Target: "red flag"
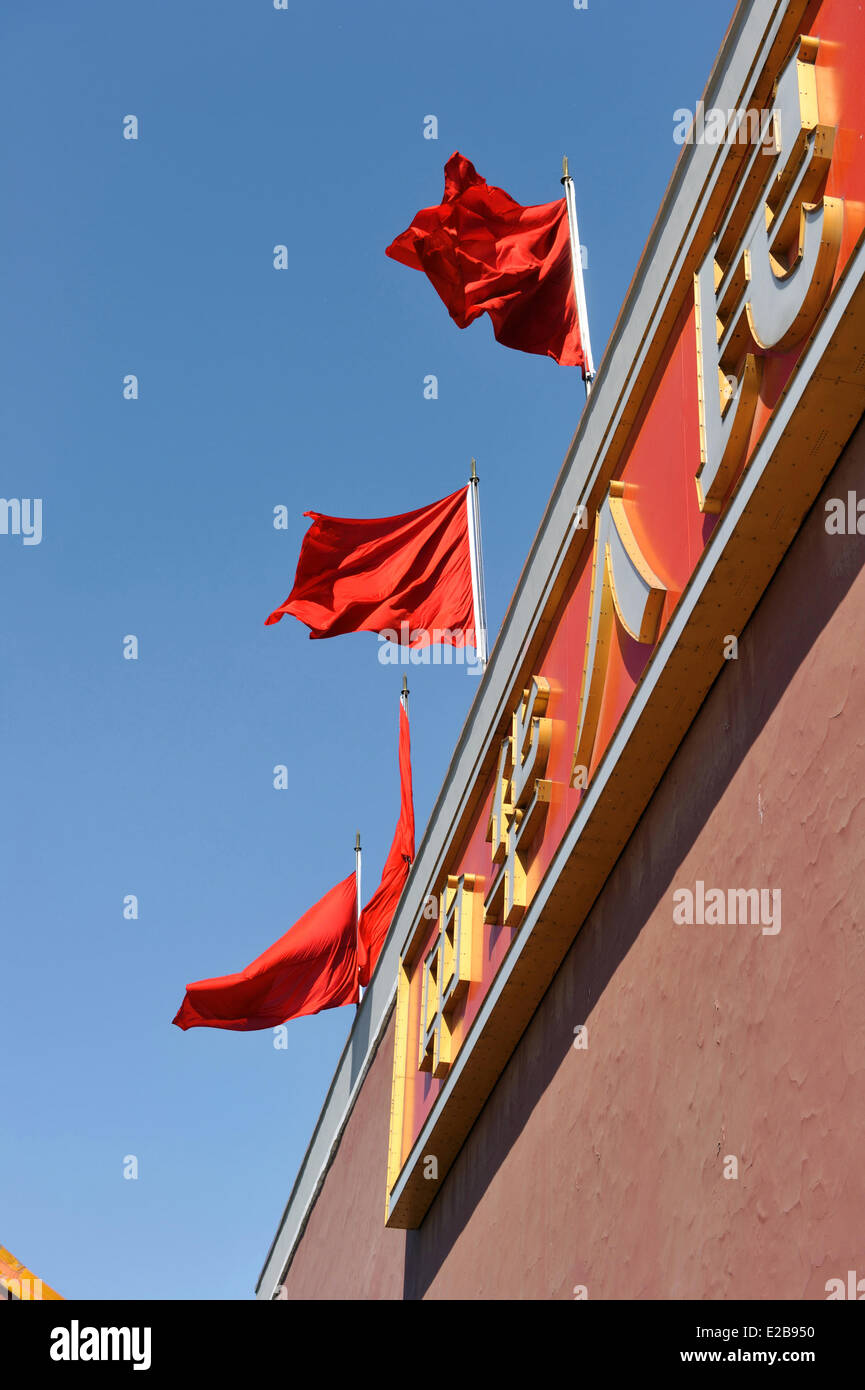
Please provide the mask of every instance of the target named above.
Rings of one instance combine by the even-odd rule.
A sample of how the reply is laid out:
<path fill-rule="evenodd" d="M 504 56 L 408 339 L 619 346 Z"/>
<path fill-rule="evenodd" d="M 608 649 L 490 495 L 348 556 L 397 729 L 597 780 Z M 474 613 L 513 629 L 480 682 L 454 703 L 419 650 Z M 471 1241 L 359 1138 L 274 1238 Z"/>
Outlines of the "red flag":
<path fill-rule="evenodd" d="M 361 913 L 358 932 L 358 959 L 360 984 L 366 986 L 370 979 L 388 931 L 409 872 L 415 851 L 409 720 L 401 700 L 399 730 L 399 765 L 401 800 L 399 817 L 392 845 L 386 861 L 379 886 Z"/>
<path fill-rule="evenodd" d="M 393 640 L 412 647 L 426 646 L 433 640 L 457 646 L 474 645 L 475 623 L 469 539 L 468 488 L 464 487 L 444 499 L 407 514 L 378 519 L 347 519 L 306 512 L 314 520 L 303 540 L 293 589 L 284 603 L 267 617 L 266 624 L 273 624 L 289 613 L 310 627 L 310 638 L 324 638 L 357 631 L 390 632 Z"/>
<path fill-rule="evenodd" d="M 356 878 L 353 874 L 334 887 L 276 942 L 239 974 L 198 981 L 187 986 L 186 996 L 173 1022 L 183 1030 L 193 1027 L 209 1027 L 248 1032 L 275 1026 L 295 1017 L 314 1014 L 326 1008 L 358 1002 L 356 933 L 357 929 Z"/>
<path fill-rule="evenodd" d="M 549 356 L 562 365 L 585 367 L 573 278 L 566 200 L 523 208 L 501 189 L 487 184 L 468 160 L 456 151 L 446 163 L 444 202 L 416 213 L 412 225 L 387 248 L 387 256 L 426 273 L 455 323 L 463 329 L 486 311 L 492 320 L 495 336 L 504 345 L 531 353 Z"/>

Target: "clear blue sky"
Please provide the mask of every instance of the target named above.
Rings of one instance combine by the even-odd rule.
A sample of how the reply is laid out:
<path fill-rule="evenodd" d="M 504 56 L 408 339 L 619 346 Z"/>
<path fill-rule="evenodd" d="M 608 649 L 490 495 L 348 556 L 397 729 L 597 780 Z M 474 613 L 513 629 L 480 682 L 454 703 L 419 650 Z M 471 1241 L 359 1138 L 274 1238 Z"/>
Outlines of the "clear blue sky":
<path fill-rule="evenodd" d="M 397 816 L 397 669 L 380 665 L 372 633 L 312 643 L 299 622 L 263 623 L 291 586 L 307 509 L 361 517 L 406 511 L 455 490 L 479 458 L 490 628 L 498 630 L 584 400 L 578 372 L 498 346 L 487 319 L 460 333 L 424 277 L 384 258 L 384 248 L 420 208 L 440 201 L 444 162 L 457 147 L 523 204 L 555 199 L 564 151 L 575 175 L 595 357 L 600 358 L 676 159 L 672 112 L 698 100 L 734 5 L 673 0 L 593 0 L 579 13 L 569 0 L 300 3 L 276 12 L 271 0 L 5 1 L 0 27 L 2 345 L 0 496 L 43 498 L 43 543 L 0 535 L 0 989 L 5 1063 L 0 1071 L 0 1241 L 64 1295 L 86 1297 L 250 1297 L 352 1021 L 351 1007 L 290 1023 L 288 1050 L 275 1051 L 272 1035 L 172 1028 L 186 981 L 241 969 L 353 866 L 354 828 L 363 831 L 367 895 L 376 883 Z M 410 670 L 415 795 L 419 840 L 477 685 L 464 670 Z M 291 790 L 273 790 L 273 766 L 290 766 Z M 289 246 L 291 270 L 273 270 L 274 244 Z M 138 142 L 121 138 L 124 115 L 140 117 Z M 140 377 L 140 400 L 121 398 L 126 373 Z M 139 920 L 123 920 L 123 895 L 139 895 Z M 122 659 L 124 635 L 139 637 L 139 661 Z M 289 530 L 272 529 L 275 505 L 289 506 Z M 439 140 L 421 138 L 425 115 L 438 116 Z M 423 399 L 425 374 L 438 375 L 439 400 Z M 139 1179 L 123 1180 L 127 1154 L 138 1157 Z"/>

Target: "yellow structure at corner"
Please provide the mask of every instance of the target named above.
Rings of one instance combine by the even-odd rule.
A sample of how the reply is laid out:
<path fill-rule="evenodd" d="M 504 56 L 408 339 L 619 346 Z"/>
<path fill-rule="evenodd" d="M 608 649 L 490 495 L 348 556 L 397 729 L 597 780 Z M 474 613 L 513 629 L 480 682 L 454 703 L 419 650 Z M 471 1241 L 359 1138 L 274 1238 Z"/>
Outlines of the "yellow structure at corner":
<path fill-rule="evenodd" d="M 37 1277 L 5 1248 L 0 1246 L 0 1289 L 3 1297 L 10 1297 L 23 1301 L 63 1301 L 63 1297 Z"/>

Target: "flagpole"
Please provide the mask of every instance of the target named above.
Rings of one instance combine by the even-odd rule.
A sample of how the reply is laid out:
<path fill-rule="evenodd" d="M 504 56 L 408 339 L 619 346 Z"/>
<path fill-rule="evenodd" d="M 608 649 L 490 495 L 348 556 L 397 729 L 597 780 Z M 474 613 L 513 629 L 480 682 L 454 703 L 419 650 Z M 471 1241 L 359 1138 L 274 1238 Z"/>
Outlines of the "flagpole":
<path fill-rule="evenodd" d="M 473 457 L 471 461 L 469 522 L 470 557 L 475 621 L 476 626 L 475 639 L 476 653 L 484 671 L 486 669 L 488 657 L 487 626 L 481 532 L 479 497 L 479 480 L 476 468 L 476 461 Z"/>
<path fill-rule="evenodd" d="M 360 830 L 356 831 L 355 848 L 356 899 L 356 952 L 359 952 L 359 927 L 361 912 L 361 862 L 362 858 Z M 359 1008 L 363 992 L 362 987 L 358 984 L 358 1002 L 356 1007 Z"/>
<path fill-rule="evenodd" d="M 587 400 L 590 394 L 595 374 L 592 353 L 582 265 L 582 255 L 579 237 L 574 185 L 568 169 L 568 157 L 564 156 L 561 182 L 564 187 L 570 234 L 571 255 L 581 343 L 584 355 L 584 380 Z"/>
<path fill-rule="evenodd" d="M 407 682 L 407 678 L 405 674 L 403 674 L 403 685 L 400 697 L 400 703 L 407 717 L 408 713 L 409 690 Z"/>

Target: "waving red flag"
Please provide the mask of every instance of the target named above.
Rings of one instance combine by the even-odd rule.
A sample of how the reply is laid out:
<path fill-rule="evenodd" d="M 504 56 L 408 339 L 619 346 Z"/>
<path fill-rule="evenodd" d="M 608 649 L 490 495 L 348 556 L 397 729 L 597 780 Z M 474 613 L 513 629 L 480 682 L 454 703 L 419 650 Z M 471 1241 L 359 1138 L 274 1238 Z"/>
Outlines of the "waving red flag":
<path fill-rule="evenodd" d="M 412 784 L 409 722 L 405 707 L 401 699 L 399 725 L 399 764 L 401 799 L 399 817 L 392 845 L 386 860 L 379 886 L 361 913 L 358 932 L 358 959 L 360 984 L 367 986 L 374 969 L 392 920 L 415 854 L 415 835 Z"/>
<path fill-rule="evenodd" d="M 403 264 L 426 273 L 457 326 L 465 328 L 485 311 L 490 316 L 498 342 L 532 354 L 548 355 L 562 365 L 585 367 L 574 287 L 566 200 L 524 208 L 503 190 L 487 184 L 468 160 L 456 151 L 446 163 L 444 200 L 440 205 L 417 212 L 411 226 L 387 248 L 386 255 Z"/>
<path fill-rule="evenodd" d="M 193 1027 L 209 1027 L 240 1031 L 251 1031 L 275 1026 L 297 1016 L 314 1014 L 324 1009 L 358 1001 L 356 932 L 357 928 L 356 878 L 354 873 L 332 889 L 264 953 L 238 974 L 203 980 L 188 985 L 184 1000 L 173 1022 L 184 1031 Z"/>
<path fill-rule="evenodd" d="M 273 624 L 289 613 L 309 626 L 311 638 L 319 639 L 361 630 L 395 634 L 392 639 L 410 647 L 426 646 L 433 640 L 457 646 L 474 645 L 475 620 L 470 552 L 468 487 L 464 487 L 440 501 L 407 514 L 377 519 L 347 519 L 306 512 L 314 520 L 303 540 L 293 589 L 284 603 L 267 617 L 266 624 Z"/>

